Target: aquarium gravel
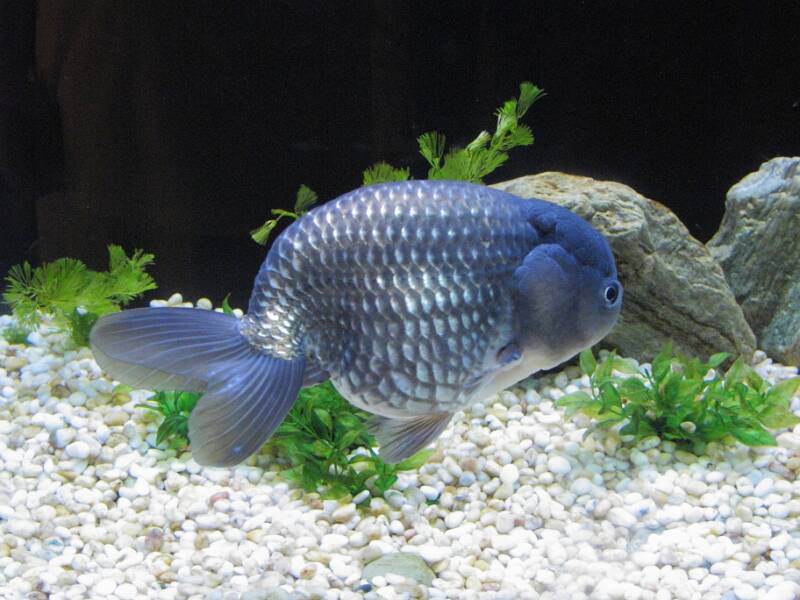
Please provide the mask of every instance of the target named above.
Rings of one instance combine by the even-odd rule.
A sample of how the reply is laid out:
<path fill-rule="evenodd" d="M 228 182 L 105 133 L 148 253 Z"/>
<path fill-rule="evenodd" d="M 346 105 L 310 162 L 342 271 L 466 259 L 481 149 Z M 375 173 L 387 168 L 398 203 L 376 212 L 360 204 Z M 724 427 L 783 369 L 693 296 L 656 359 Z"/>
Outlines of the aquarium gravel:
<path fill-rule="evenodd" d="M 121 391 L 101 373 L 88 349 L 65 350 L 65 335 L 46 325 L 29 336 L 29 346 L 11 345 L 0 337 L 0 598 L 211 599 L 322 598 L 328 600 L 416 598 L 512 599 L 666 599 L 787 600 L 800 597 L 800 429 L 776 431 L 779 447 L 709 446 L 700 458 L 652 436 L 629 448 L 613 430 L 584 438 L 588 417 L 566 419 L 553 400 L 589 384 L 575 367 L 534 380 L 454 416 L 429 462 L 417 472 L 404 473 L 383 499 L 363 493 L 347 502 L 328 500 L 289 487 L 265 453 L 231 469 L 201 468 L 190 456 L 155 448 L 156 420 L 135 406 L 150 393 Z M 363 580 L 364 565 L 398 551 L 419 555 L 436 576 L 429 587 L 390 572 Z M 775 364 L 759 351 L 755 368 L 772 383 L 796 375 L 798 369 Z M 177 293 L 159 304 L 184 304 Z M 12 317 L 2 316 L 0 329 L 14 325 Z M 800 415 L 800 397 L 793 398 L 792 410 Z M 196 306 L 210 310 L 212 304 L 204 298 Z"/>

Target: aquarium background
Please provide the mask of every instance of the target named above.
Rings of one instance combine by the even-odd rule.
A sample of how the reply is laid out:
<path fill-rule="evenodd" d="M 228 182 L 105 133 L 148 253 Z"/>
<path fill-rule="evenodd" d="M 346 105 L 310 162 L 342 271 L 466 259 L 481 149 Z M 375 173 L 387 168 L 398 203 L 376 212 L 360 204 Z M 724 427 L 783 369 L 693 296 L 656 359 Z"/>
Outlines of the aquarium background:
<path fill-rule="evenodd" d="M 0 1 L 0 271 L 14 264 L 74 256 L 97 268 L 104 267 L 109 241 L 155 253 L 156 297 L 180 291 L 188 298 L 208 295 L 216 304 L 230 291 L 233 305 L 244 305 L 265 250 L 250 239 L 248 232 L 267 219 L 271 208 L 290 208 L 301 182 L 327 200 L 360 185 L 362 169 L 379 160 L 410 167 L 418 178 L 427 173 L 414 138 L 430 129 L 445 132 L 452 143 L 465 143 L 493 125 L 492 111 L 529 79 L 548 92 L 526 117 L 537 139 L 532 147 L 516 150 L 491 182 L 551 169 L 619 181 L 672 208 L 696 237 L 706 242 L 720 223 L 726 189 L 771 156 L 800 154 L 800 4 L 793 2 L 330 2 L 172 3 L 21 1 Z"/>

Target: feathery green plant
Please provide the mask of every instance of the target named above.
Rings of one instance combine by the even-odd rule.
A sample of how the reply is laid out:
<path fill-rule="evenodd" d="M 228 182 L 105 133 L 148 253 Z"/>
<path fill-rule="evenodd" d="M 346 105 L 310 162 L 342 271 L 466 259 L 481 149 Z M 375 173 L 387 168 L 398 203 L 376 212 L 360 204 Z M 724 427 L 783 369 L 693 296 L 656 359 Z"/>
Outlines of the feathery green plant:
<path fill-rule="evenodd" d="M 428 179 L 462 180 L 477 183 L 483 183 L 483 179 L 505 163 L 509 158 L 508 151 L 514 148 L 533 144 L 534 139 L 531 129 L 520 122 L 534 102 L 544 95 L 543 91 L 530 82 L 522 82 L 519 97 L 506 101 L 503 106 L 496 111 L 497 121 L 494 134 L 484 130 L 472 141 L 463 148 L 457 147 L 446 152 L 446 136 L 438 132 L 426 132 L 417 139 L 420 153 L 429 164 Z M 411 170 L 395 168 L 385 162 L 377 164 L 364 172 L 364 185 L 383 182 L 409 179 Z"/>
<path fill-rule="evenodd" d="M 580 391 L 562 396 L 555 405 L 566 408 L 567 417 L 579 411 L 597 420 L 586 434 L 622 423 L 620 434 L 631 436 L 636 440 L 652 435 L 687 445 L 698 452 L 710 441 L 728 442 L 735 439 L 749 446 L 776 445 L 775 437 L 766 429 L 789 427 L 800 422 L 790 409 L 791 398 L 800 390 L 800 377 L 786 380 L 772 387 L 752 368 L 739 357 L 723 375 L 717 368 L 730 356 L 726 353 L 715 354 L 706 362 L 675 353 L 671 344 L 667 344 L 654 359 L 650 369 L 641 369 L 612 353 L 599 364 L 589 348 L 580 354 L 581 371 L 591 378 L 591 394 Z M 622 379 L 614 371 L 628 376 Z"/>
<path fill-rule="evenodd" d="M 73 342 L 79 345 L 88 345 L 88 336 L 94 322 L 102 315 L 115 312 L 143 293 L 156 287 L 155 283 L 145 269 L 153 263 L 153 256 L 138 249 L 129 257 L 119 245 L 109 245 L 109 270 L 105 272 L 90 271 L 82 261 L 71 258 L 61 258 L 34 268 L 28 262 L 12 267 L 6 278 L 7 286 L 3 298 L 11 307 L 20 328 L 31 330 L 39 324 L 44 313 L 52 316 L 56 325 L 70 332 Z"/>

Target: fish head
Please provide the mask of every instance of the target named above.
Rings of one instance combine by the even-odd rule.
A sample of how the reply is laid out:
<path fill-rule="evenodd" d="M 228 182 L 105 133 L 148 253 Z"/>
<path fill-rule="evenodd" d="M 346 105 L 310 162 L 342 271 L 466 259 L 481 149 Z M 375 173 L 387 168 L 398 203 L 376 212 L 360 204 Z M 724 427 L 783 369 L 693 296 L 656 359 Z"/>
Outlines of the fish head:
<path fill-rule="evenodd" d="M 514 273 L 515 309 L 519 337 L 527 350 L 541 357 L 542 368 L 551 368 L 599 341 L 609 333 L 617 322 L 622 305 L 623 288 L 618 279 L 615 262 L 608 243 L 603 236 L 577 215 L 563 209 L 557 211 L 557 223 L 549 228 L 546 235 L 540 238 L 542 242 L 529 253 Z"/>

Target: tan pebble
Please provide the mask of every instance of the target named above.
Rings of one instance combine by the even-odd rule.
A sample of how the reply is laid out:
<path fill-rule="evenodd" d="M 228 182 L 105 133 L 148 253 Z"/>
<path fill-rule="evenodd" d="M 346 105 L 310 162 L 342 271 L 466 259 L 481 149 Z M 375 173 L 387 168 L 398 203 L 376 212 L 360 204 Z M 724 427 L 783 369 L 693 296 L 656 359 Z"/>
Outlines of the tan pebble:
<path fill-rule="evenodd" d="M 120 391 L 113 393 L 111 399 L 110 403 L 115 406 L 120 406 L 126 404 L 132 400 L 129 393 Z"/>
<path fill-rule="evenodd" d="M 112 432 L 109 436 L 108 440 L 105 442 L 105 446 L 108 447 L 113 448 L 123 443 L 127 443 L 128 439 L 122 434 L 117 432 Z"/>
<path fill-rule="evenodd" d="M 62 384 L 58 384 L 51 388 L 51 397 L 62 399 L 67 397 L 72 394 L 67 387 Z"/>
<path fill-rule="evenodd" d="M 14 371 L 19 370 L 23 367 L 28 364 L 28 360 L 26 358 L 19 356 L 11 356 L 6 359 L 5 363 L 5 367 L 7 371 Z"/>
<path fill-rule="evenodd" d="M 111 426 L 120 426 L 125 424 L 129 420 L 129 416 L 127 412 L 121 409 L 117 408 L 113 408 L 108 411 L 104 417 L 104 424 Z"/>
<path fill-rule="evenodd" d="M 195 549 L 200 550 L 208 547 L 209 543 L 208 537 L 206 533 L 201 531 L 196 535 L 194 542 Z"/>

